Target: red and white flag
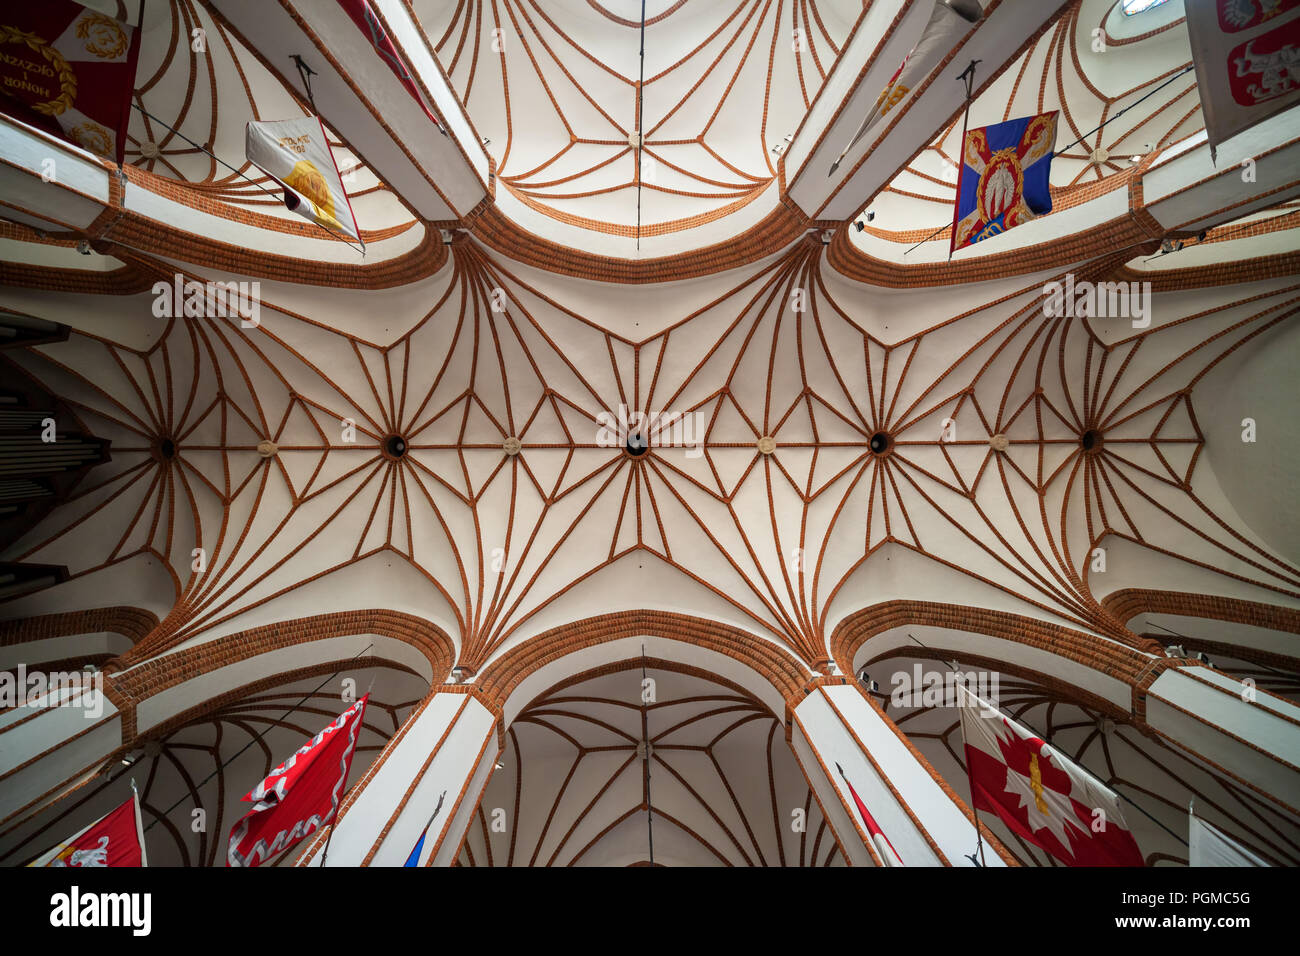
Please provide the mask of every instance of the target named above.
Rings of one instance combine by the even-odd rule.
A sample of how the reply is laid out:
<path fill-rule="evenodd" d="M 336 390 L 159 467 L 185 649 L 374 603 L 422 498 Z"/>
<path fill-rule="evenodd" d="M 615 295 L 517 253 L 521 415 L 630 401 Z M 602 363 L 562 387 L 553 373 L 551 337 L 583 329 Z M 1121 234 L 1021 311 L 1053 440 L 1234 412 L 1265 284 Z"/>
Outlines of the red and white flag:
<path fill-rule="evenodd" d="M 844 149 L 834 162 L 828 174 L 832 176 L 849 151 L 869 132 L 891 112 L 902 104 L 982 17 L 980 4 L 971 0 L 935 0 L 930 19 L 916 44 L 903 60 Z"/>
<path fill-rule="evenodd" d="M 1223 141 L 1300 102 L 1300 0 L 1187 0 L 1185 13 L 1204 119 L 1212 154 Z"/>
<path fill-rule="evenodd" d="M 233 867 L 251 867 L 267 861 L 335 819 L 347 781 L 368 698 L 368 693 L 274 770 L 242 799 L 255 805 L 231 830 L 226 865 Z"/>
<path fill-rule="evenodd" d="M 33 867 L 142 867 L 147 866 L 142 824 L 138 796 L 133 792 L 132 797 L 115 809 L 29 864 Z"/>
<path fill-rule="evenodd" d="M 862 818 L 870 837 L 886 866 L 895 867 L 905 866 L 901 858 L 870 813 L 838 763 L 835 766 L 846 784 Z"/>
<path fill-rule="evenodd" d="M 409 68 L 397 50 L 368 0 L 338 0 L 339 4 L 369 41 L 381 59 L 385 62 L 407 92 L 414 99 L 440 132 L 447 136 L 446 127 L 426 103 Z"/>
<path fill-rule="evenodd" d="M 958 695 L 966 757 L 975 809 L 993 812 L 1015 833 L 1070 866 L 1144 866 L 1144 860 L 1121 811 L 1117 795 L 1041 739 L 959 684 Z"/>

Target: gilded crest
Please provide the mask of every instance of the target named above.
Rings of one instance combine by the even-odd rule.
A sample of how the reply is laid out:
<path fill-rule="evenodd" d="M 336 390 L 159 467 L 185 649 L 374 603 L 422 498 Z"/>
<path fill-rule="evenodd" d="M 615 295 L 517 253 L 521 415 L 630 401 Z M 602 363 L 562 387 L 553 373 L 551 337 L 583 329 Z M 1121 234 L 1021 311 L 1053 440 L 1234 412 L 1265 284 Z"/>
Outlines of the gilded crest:
<path fill-rule="evenodd" d="M 98 124 L 89 121 L 71 128 L 68 132 L 69 137 L 78 145 L 100 156 L 111 157 L 113 152 L 113 138 L 111 133 L 106 129 Z"/>
<path fill-rule="evenodd" d="M 115 59 L 126 52 L 128 45 L 128 39 L 121 25 L 117 20 L 99 13 L 87 12 L 78 21 L 75 28 L 77 38 L 87 41 L 84 49 L 89 53 L 102 59 Z"/>

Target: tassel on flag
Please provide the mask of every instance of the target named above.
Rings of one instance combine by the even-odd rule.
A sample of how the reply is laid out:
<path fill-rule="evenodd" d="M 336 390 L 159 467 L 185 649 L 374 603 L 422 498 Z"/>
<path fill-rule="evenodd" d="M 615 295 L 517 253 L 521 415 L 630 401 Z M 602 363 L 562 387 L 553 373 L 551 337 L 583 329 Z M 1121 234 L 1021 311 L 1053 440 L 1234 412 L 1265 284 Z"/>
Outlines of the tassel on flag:
<path fill-rule="evenodd" d="M 964 137 L 950 248 L 951 253 L 998 234 L 1052 211 L 1050 176 L 1057 131 L 1058 111 L 1046 113 L 969 130 Z"/>
<path fill-rule="evenodd" d="M 840 765 L 836 762 L 836 768 L 848 787 L 854 801 L 870 836 L 886 866 L 897 867 L 904 866 L 903 862 L 895 849 L 876 822 L 851 784 Z"/>
<path fill-rule="evenodd" d="M 233 867 L 250 867 L 265 862 L 335 819 L 347 781 L 368 698 L 368 693 L 274 770 L 242 799 L 255 804 L 230 832 L 227 865 Z"/>
<path fill-rule="evenodd" d="M 443 791 L 434 810 L 414 847 L 403 866 L 408 867 L 417 867 L 429 828 L 441 809 L 447 791 Z"/>
<path fill-rule="evenodd" d="M 249 161 L 284 188 L 286 207 L 327 229 L 362 243 L 354 214 L 320 118 L 309 116 L 280 121 L 250 121 L 246 128 L 246 154 Z"/>
<path fill-rule="evenodd" d="M 133 781 L 131 798 L 106 815 L 95 821 L 65 841 L 27 865 L 34 867 L 147 867 L 147 861 L 139 801 Z"/>
<path fill-rule="evenodd" d="M 1189 867 L 1267 867 L 1271 865 L 1217 828 L 1197 817 L 1193 811 L 1193 806 L 1189 803 Z"/>
<path fill-rule="evenodd" d="M 1045 742 L 958 683 L 958 698 L 974 809 L 995 812 L 1011 831 L 1069 865 L 1092 866 L 1144 866 L 1144 859 L 1123 816 L 1117 795 Z"/>

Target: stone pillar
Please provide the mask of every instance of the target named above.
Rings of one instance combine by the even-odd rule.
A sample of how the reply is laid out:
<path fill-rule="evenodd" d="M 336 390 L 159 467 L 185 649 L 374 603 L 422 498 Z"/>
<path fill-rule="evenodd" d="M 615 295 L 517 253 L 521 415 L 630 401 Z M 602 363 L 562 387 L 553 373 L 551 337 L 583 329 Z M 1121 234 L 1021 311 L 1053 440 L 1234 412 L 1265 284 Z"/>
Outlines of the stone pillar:
<path fill-rule="evenodd" d="M 422 866 L 449 866 L 453 862 L 500 752 L 500 714 L 483 700 L 473 687 L 448 685 L 431 694 L 408 719 L 343 802 L 332 837 L 327 829 L 321 832 L 299 859 L 298 866 L 321 866 L 326 839 L 330 840 L 325 866 L 403 866 L 442 797 L 442 805 L 426 836 L 419 861 Z"/>
<path fill-rule="evenodd" d="M 17 695 L 16 706 L 0 715 L 0 826 L 39 809 L 76 782 L 96 772 L 121 744 L 124 736 L 123 715 L 104 692 L 104 674 L 98 671 L 64 676 L 65 680 L 76 676 L 82 687 L 49 689 L 44 672 L 8 671 L 3 696 Z"/>
<path fill-rule="evenodd" d="M 1140 680 L 1136 696 L 1139 710 L 1144 709 L 1145 728 L 1216 769 L 1243 782 L 1293 812 L 1300 812 L 1300 706 L 1248 685 L 1208 667 L 1197 665 L 1165 666 L 1144 691 Z"/>
<path fill-rule="evenodd" d="M 857 685 L 839 678 L 815 679 L 806 697 L 790 710 L 790 744 L 850 865 L 882 865 L 838 765 L 906 866 L 974 866 L 968 855 L 976 852 L 977 834 L 966 803 L 937 775 Z M 984 863 L 991 867 L 1006 866 L 1010 856 L 984 829 Z"/>

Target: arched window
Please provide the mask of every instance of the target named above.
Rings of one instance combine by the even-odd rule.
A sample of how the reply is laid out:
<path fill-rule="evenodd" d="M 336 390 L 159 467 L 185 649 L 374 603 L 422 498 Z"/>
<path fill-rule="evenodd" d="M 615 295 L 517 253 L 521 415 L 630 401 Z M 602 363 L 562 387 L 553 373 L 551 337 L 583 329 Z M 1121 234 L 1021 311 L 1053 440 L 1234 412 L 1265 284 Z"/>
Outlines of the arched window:
<path fill-rule="evenodd" d="M 1168 1 L 1166 0 L 1122 0 L 1121 5 L 1123 13 L 1127 16 L 1131 16 L 1148 11 Z"/>

